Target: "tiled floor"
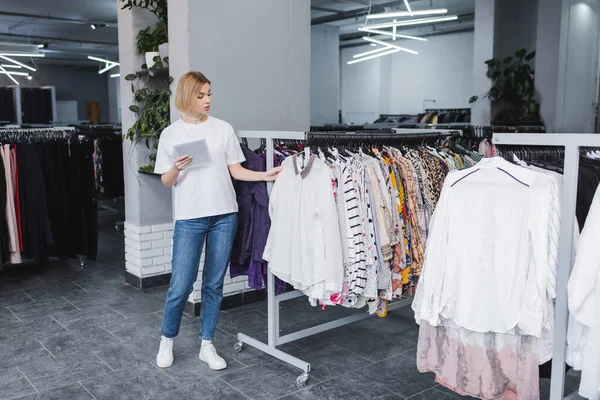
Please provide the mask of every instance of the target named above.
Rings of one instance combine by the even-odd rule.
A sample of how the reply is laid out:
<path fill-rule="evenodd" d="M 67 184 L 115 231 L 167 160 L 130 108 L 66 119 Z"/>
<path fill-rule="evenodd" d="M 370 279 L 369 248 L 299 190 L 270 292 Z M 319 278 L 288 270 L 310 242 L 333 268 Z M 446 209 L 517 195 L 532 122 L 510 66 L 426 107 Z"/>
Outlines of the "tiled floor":
<path fill-rule="evenodd" d="M 373 318 L 284 346 L 284 350 L 311 363 L 313 370 L 308 386 L 300 391 L 294 384 L 299 371 L 248 346 L 239 354 L 234 351 L 235 334 L 241 331 L 266 340 L 266 303 L 261 303 L 222 312 L 215 344 L 229 364 L 227 371 L 213 372 L 198 360 L 199 340 L 199 318 L 184 316 L 181 332 L 175 343 L 175 364 L 165 371 L 157 368 L 154 361 L 159 344 L 161 320 L 166 287 L 141 291 L 125 284 L 122 248 L 122 234 L 109 230 L 102 233 L 99 262 L 90 262 L 86 270 L 81 270 L 77 261 L 56 263 L 45 272 L 31 276 L 17 277 L 0 276 L 0 399 L 108 399 L 112 400 L 129 399 L 205 399 L 392 399 L 451 400 L 459 397 L 434 383 L 433 375 L 418 373 L 415 362 L 417 328 L 408 309 L 391 314 L 385 319 Z M 345 312 L 340 308 L 323 313 L 309 306 L 304 299 L 284 303 L 281 316 L 283 332 L 302 329 L 339 316 Z M 548 398 L 549 381 L 541 380 L 542 398 Z M 576 380 L 569 379 L 570 389 L 575 389 Z"/>

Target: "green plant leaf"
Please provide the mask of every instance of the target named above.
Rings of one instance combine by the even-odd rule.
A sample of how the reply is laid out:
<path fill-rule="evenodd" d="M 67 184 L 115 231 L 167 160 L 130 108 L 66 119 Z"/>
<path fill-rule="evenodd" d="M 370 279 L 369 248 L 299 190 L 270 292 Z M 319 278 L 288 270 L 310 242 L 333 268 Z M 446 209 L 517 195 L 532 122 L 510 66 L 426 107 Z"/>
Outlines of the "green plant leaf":
<path fill-rule="evenodd" d="M 505 64 L 508 64 L 513 61 L 513 57 L 511 56 L 507 57 L 503 60 L 504 65 Z"/>
<path fill-rule="evenodd" d="M 135 74 L 129 74 L 125 76 L 125 80 L 128 81 L 132 81 L 136 79 L 137 79 L 137 75 Z"/>
<path fill-rule="evenodd" d="M 516 58 L 521 60 L 525 57 L 527 53 L 526 49 L 521 49 L 514 53 Z"/>
<path fill-rule="evenodd" d="M 470 104 L 476 102 L 478 100 L 478 96 L 472 96 L 471 98 L 470 96 L 469 103 Z"/>
<path fill-rule="evenodd" d="M 525 58 L 527 61 L 533 60 L 531 59 L 535 58 L 536 52 L 537 51 L 532 51 L 532 52 L 528 54 Z"/>
<path fill-rule="evenodd" d="M 167 56 L 163 58 L 163 61 L 168 64 L 169 62 L 169 57 Z"/>
<path fill-rule="evenodd" d="M 129 108 L 132 112 L 134 112 L 138 113 L 140 111 L 138 106 L 134 105 L 130 105 Z"/>
<path fill-rule="evenodd" d="M 154 62 L 157 63 L 161 61 L 160 55 L 156 55 L 158 56 L 154 56 L 153 59 Z"/>

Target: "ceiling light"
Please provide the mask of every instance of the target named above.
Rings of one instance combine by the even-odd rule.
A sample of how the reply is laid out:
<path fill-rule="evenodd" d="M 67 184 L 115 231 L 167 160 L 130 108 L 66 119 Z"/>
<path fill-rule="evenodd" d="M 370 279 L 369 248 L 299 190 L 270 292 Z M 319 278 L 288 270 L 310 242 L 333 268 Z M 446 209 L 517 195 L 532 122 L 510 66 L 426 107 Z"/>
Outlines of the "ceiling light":
<path fill-rule="evenodd" d="M 88 59 L 100 62 L 105 63 L 105 67 L 98 71 L 99 75 L 115 67 L 120 65 L 120 63 L 115 61 L 113 61 L 101 58 L 100 57 L 88 56 Z"/>
<path fill-rule="evenodd" d="M 376 47 L 377 45 L 373 43 L 371 43 L 371 46 Z"/>
<path fill-rule="evenodd" d="M 120 77 L 120 73 L 115 73 L 117 74 L 111 74 L 110 77 L 113 78 Z"/>
<path fill-rule="evenodd" d="M 17 85 L 19 85 L 19 83 L 16 79 L 12 77 L 12 75 L 7 72 L 4 68 L 5 67 L 0 66 L 0 72 L 4 73 Z"/>
<path fill-rule="evenodd" d="M 0 74 L 12 75 L 19 76 L 28 76 L 29 74 L 25 72 L 12 72 L 14 71 L 9 72 L 5 70 L 4 71 L 0 71 Z"/>
<path fill-rule="evenodd" d="M 445 14 L 449 11 L 446 9 L 432 9 L 430 10 L 409 11 L 391 12 L 385 13 L 371 14 L 366 17 L 368 19 L 380 19 L 389 18 L 406 17 L 413 16 L 428 15 Z"/>
<path fill-rule="evenodd" d="M 47 47 L 47 44 L 38 44 L 37 47 L 42 49 Z"/>
<path fill-rule="evenodd" d="M 96 29 L 96 25 L 94 24 L 92 24 L 90 25 L 91 29 L 95 30 Z"/>
<path fill-rule="evenodd" d="M 4 53 L 0 53 L 0 56 L 21 57 L 44 57 L 46 56 L 42 53 L 8 53 L 2 52 Z"/>
<path fill-rule="evenodd" d="M 392 40 L 395 41 L 397 36 L 396 37 L 397 30 L 397 26 L 394 26 L 392 32 Z M 398 21 L 395 18 L 393 21 L 394 23 Z"/>
<path fill-rule="evenodd" d="M 408 0 L 404 0 L 404 3 L 408 11 L 408 12 L 412 12 L 411 8 L 409 4 L 409 1 Z"/>
<path fill-rule="evenodd" d="M 21 69 L 23 67 L 19 65 L 5 64 L 1 64 L 2 67 L 7 68 Z"/>
<path fill-rule="evenodd" d="M 18 61 L 11 58 L 12 57 L 5 56 L 0 54 L 0 58 L 13 63 L 22 67 L 30 70 L 34 72 L 36 71 L 36 69 Z"/>
<path fill-rule="evenodd" d="M 391 54 L 393 54 L 400 51 L 399 49 L 393 48 L 392 49 L 365 57 L 349 61 L 346 63 L 349 65 L 364 61 L 375 58 Z"/>
<path fill-rule="evenodd" d="M 391 49 L 391 47 L 389 46 L 384 46 L 386 47 L 382 47 L 372 50 L 357 54 L 353 55 L 353 58 L 358 58 L 369 55 L 379 53 L 379 52 Z M 378 45 L 372 44 L 376 46 Z"/>
<path fill-rule="evenodd" d="M 357 30 L 364 32 L 382 35 L 393 36 L 395 36 L 394 35 L 393 31 L 392 33 L 385 31 L 368 28 L 360 28 Z M 425 38 L 415 36 L 400 34 L 396 33 L 395 35 L 397 38 L 401 38 L 420 41 L 427 41 L 427 39 Z"/>
<path fill-rule="evenodd" d="M 382 41 L 368 37 L 363 37 L 364 40 L 384 46 L 391 47 L 398 50 L 407 52 L 413 54 L 418 55 L 418 52 L 405 48 Z"/>
<path fill-rule="evenodd" d="M 367 28 L 374 29 L 386 28 L 390 28 L 396 26 L 402 26 L 423 24 L 448 21 L 459 19 L 457 15 L 451 15 L 453 16 L 438 17 L 426 18 L 410 20 L 406 20 L 397 22 L 386 23 L 367 26 Z"/>
<path fill-rule="evenodd" d="M 33 79 L 32 76 L 28 75 L 27 78 L 28 80 L 32 80 Z"/>

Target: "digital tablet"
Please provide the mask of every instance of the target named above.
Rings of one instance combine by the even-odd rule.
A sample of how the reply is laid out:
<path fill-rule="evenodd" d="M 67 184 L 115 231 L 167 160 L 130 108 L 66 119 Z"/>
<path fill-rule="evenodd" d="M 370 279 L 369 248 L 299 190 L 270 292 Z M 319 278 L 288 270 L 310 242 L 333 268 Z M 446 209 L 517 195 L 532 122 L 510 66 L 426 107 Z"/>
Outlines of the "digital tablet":
<path fill-rule="evenodd" d="M 190 168 L 201 167 L 211 163 L 212 159 L 205 139 L 201 139 L 179 144 L 174 146 L 175 158 L 177 158 L 184 155 L 188 155 L 192 157 L 192 161 L 190 163 L 187 167 L 188 169 Z"/>

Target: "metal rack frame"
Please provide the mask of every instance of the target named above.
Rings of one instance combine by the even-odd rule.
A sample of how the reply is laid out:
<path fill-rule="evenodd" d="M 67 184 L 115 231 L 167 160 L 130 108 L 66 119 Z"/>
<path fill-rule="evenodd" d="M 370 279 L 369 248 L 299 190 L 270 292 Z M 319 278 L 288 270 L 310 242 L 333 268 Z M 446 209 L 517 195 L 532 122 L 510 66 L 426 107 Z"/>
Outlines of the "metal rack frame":
<path fill-rule="evenodd" d="M 573 262 L 573 234 L 575 218 L 580 150 L 581 147 L 600 147 L 600 135 L 596 134 L 532 134 L 503 133 L 494 135 L 493 143 L 497 145 L 552 146 L 565 147 L 563 187 L 561 210 L 561 222 L 558 249 L 558 264 L 556 292 L 555 321 L 553 343 L 553 357 L 551 377 L 550 400 L 571 399 L 580 399 L 576 391 L 563 398 L 568 322 L 568 282 Z"/>
<path fill-rule="evenodd" d="M 241 333 L 237 334 L 238 341 L 235 346 L 235 351 L 240 352 L 244 343 L 287 363 L 301 370 L 302 374 L 297 379 L 296 383 L 301 387 L 305 385 L 308 380 L 311 369 L 311 364 L 276 348 L 278 346 L 371 317 L 369 313 L 358 314 L 345 317 L 280 337 L 279 311 L 281 302 L 290 300 L 304 296 L 302 292 L 297 290 L 279 295 L 275 295 L 275 277 L 268 268 L 267 292 L 268 296 L 268 342 L 264 343 L 245 334 Z M 239 131 L 237 134 L 238 138 L 266 139 L 266 164 L 267 170 L 273 168 L 273 157 L 268 155 L 274 154 L 274 140 L 306 140 L 308 135 L 316 135 L 312 133 L 285 131 Z M 395 134 L 401 135 L 420 134 L 461 134 L 460 130 L 405 129 L 404 129 L 395 129 Z M 391 302 L 388 311 L 412 305 L 412 298 Z M 272 190 L 272 183 L 268 183 L 268 193 Z M 352 136 L 353 132 L 346 132 L 347 136 Z M 375 133 L 372 137 L 378 137 Z M 324 132 L 323 136 L 328 135 Z"/>

